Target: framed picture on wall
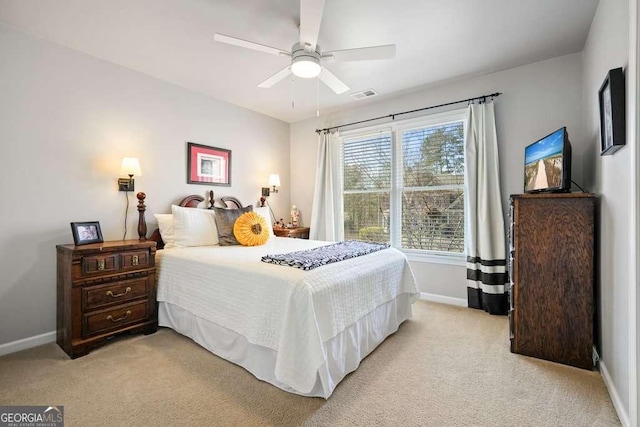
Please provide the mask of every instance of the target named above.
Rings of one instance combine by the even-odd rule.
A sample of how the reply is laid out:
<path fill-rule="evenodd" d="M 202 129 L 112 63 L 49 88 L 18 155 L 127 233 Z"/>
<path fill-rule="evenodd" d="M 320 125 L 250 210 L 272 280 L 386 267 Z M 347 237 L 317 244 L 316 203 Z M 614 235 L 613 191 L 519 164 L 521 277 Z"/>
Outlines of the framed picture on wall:
<path fill-rule="evenodd" d="M 625 87 L 624 76 L 622 68 L 617 68 L 609 71 L 599 91 L 600 130 L 601 142 L 601 155 L 608 155 L 612 154 L 625 145 L 626 141 L 625 108 Z"/>
<path fill-rule="evenodd" d="M 231 150 L 219 148 L 188 142 L 187 147 L 187 183 L 192 184 L 197 184 L 227 186 L 231 186 Z"/>
<path fill-rule="evenodd" d="M 76 246 L 94 243 L 103 243 L 103 237 L 101 231 L 100 225 L 98 221 L 91 221 L 89 222 L 70 222 L 71 226 L 74 242 Z"/>

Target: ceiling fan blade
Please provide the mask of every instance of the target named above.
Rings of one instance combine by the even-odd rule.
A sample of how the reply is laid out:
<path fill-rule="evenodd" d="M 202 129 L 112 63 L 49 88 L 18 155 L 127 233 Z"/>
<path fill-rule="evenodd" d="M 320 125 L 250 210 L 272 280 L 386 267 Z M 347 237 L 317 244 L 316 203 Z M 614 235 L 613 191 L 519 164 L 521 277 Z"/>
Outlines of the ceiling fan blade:
<path fill-rule="evenodd" d="M 263 88 L 269 88 L 271 87 L 286 77 L 291 74 L 291 70 L 290 66 L 288 66 L 281 70 L 270 77 L 266 80 L 259 84 L 258 87 Z"/>
<path fill-rule="evenodd" d="M 349 87 L 347 86 L 332 73 L 323 66 L 322 69 L 318 77 L 331 89 L 337 94 L 343 93 L 349 90 Z"/>
<path fill-rule="evenodd" d="M 223 34 L 216 33 L 214 36 L 214 40 L 219 42 L 237 46 L 267 53 L 277 55 L 283 55 L 290 56 L 290 52 L 280 49 L 245 40 L 234 37 L 228 36 Z"/>
<path fill-rule="evenodd" d="M 334 61 L 352 61 L 369 60 L 392 59 L 395 57 L 396 47 L 393 43 L 390 45 L 386 45 L 349 49 L 339 50 L 324 52 L 322 55 L 323 60 Z"/>
<path fill-rule="evenodd" d="M 300 0 L 300 42 L 301 46 L 309 45 L 310 49 L 314 51 L 317 43 L 322 17 L 325 0 Z"/>

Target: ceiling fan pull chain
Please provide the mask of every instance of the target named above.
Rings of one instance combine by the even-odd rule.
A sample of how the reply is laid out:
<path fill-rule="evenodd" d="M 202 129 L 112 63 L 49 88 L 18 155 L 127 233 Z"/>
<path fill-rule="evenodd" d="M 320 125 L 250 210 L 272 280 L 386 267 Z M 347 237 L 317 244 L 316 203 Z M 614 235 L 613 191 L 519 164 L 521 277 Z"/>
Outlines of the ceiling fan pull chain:
<path fill-rule="evenodd" d="M 319 79 L 316 79 L 316 84 L 317 100 L 317 104 L 316 117 L 319 117 L 320 115 L 320 111 L 319 92 Z"/>

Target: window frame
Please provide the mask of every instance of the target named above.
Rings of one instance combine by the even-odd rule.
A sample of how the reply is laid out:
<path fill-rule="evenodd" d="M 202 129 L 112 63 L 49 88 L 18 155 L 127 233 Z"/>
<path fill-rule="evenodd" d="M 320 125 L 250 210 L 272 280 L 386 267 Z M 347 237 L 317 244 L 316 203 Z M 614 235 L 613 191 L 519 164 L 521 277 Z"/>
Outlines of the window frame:
<path fill-rule="evenodd" d="M 390 217 L 396 220 L 390 222 L 390 242 L 391 246 L 403 252 L 410 261 L 414 261 L 462 266 L 466 265 L 466 254 L 441 251 L 401 248 L 401 232 L 402 222 L 400 218 L 402 207 L 402 192 L 406 190 L 402 183 L 403 149 L 402 132 L 458 122 L 463 122 L 463 130 L 466 136 L 466 128 L 465 124 L 467 113 L 467 107 L 394 122 L 389 124 L 377 125 L 340 132 L 341 148 L 342 153 L 344 149 L 344 141 L 348 139 L 362 138 L 388 132 L 391 136 L 391 159 L 390 208 Z M 461 190 L 466 193 L 468 189 L 466 178 Z M 341 174 L 344 173 L 344 162 L 341 158 Z M 444 189 L 450 186 L 437 186 L 432 189 Z M 343 183 L 342 194 L 344 198 L 345 191 Z M 453 186 L 460 188 L 457 184 Z M 410 189 L 415 187 L 406 187 Z"/>

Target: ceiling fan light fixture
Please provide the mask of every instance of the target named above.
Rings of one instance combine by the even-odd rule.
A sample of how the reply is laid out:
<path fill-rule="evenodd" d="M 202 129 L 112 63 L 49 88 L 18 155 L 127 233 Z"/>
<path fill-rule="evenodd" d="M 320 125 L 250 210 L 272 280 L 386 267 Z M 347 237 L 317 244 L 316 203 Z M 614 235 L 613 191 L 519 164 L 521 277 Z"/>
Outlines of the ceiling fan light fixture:
<path fill-rule="evenodd" d="M 299 57 L 292 59 L 291 70 L 294 75 L 301 78 L 313 78 L 318 76 L 321 71 L 321 67 L 318 59 L 312 56 L 299 56 Z"/>
<path fill-rule="evenodd" d="M 321 52 L 320 46 L 316 44 L 315 49 L 313 49 L 308 45 L 302 45 L 299 43 L 295 43 L 292 47 L 291 72 L 296 76 L 302 78 L 312 78 L 317 77 L 320 73 L 322 68 L 320 64 Z"/>

